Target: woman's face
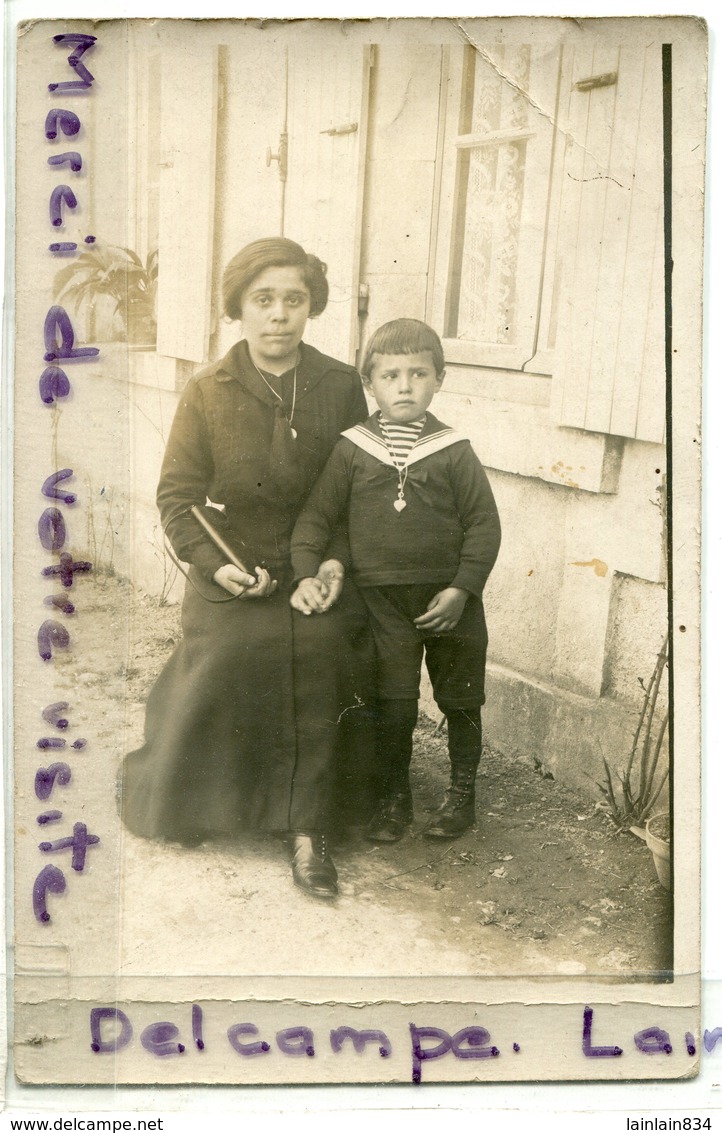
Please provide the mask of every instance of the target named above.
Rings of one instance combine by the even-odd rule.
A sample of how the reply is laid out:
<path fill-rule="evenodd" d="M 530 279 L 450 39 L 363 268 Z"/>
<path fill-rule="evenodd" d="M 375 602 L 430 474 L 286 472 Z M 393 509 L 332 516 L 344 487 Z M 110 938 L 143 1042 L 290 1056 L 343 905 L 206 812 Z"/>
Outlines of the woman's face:
<path fill-rule="evenodd" d="M 298 347 L 303 334 L 310 307 L 310 294 L 301 269 L 293 266 L 278 266 L 268 268 L 255 277 L 240 299 L 241 320 L 252 358 L 258 367 L 279 375 L 296 364 Z"/>

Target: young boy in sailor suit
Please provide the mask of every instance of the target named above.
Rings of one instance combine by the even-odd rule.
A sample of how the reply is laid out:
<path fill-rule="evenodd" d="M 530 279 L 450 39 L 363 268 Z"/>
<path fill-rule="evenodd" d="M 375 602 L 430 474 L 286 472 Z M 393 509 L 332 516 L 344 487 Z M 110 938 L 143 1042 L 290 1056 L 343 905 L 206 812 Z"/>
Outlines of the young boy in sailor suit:
<path fill-rule="evenodd" d="M 451 781 L 444 803 L 423 832 L 429 838 L 456 838 L 475 820 L 474 784 L 481 753 L 481 722 L 487 637 L 481 593 L 500 549 L 500 523 L 488 478 L 467 440 L 426 411 L 444 379 L 444 359 L 439 337 L 429 326 L 414 319 L 398 319 L 381 326 L 369 341 L 362 368 L 363 381 L 380 408 L 369 420 L 344 432 L 308 498 L 292 537 L 292 561 L 297 585 L 290 602 L 305 614 L 323 613 L 334 601 L 315 576 L 339 519 L 347 518 L 352 572 L 367 608 L 377 653 L 380 706 L 377 750 L 380 762 L 380 803 L 366 833 L 371 841 L 392 842 L 402 837 L 414 818 L 409 778 L 413 732 L 417 720 L 421 665 L 424 653 L 436 703 L 447 718 Z"/>

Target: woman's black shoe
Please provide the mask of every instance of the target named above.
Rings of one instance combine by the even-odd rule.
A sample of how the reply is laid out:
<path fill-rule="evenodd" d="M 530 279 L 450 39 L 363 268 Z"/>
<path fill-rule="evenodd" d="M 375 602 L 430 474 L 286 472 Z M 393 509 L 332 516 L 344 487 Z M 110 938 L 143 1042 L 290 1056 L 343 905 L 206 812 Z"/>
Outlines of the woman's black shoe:
<path fill-rule="evenodd" d="M 293 878 L 296 885 L 314 896 L 325 898 L 335 898 L 338 894 L 337 873 L 328 851 L 325 835 L 317 833 L 307 834 L 296 833 L 289 836 L 286 840 L 291 860 Z"/>

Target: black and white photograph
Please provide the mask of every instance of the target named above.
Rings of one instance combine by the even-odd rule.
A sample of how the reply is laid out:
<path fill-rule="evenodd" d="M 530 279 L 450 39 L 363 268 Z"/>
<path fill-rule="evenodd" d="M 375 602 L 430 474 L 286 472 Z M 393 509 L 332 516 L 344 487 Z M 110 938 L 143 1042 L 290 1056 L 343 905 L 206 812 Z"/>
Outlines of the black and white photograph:
<path fill-rule="evenodd" d="M 14 836 L 15 1069 L 22 1082 L 187 1084 L 681 1078 L 694 1073 L 700 1045 L 699 423 L 707 32 L 696 19 L 435 18 L 393 20 L 33 20 L 18 30 L 16 191 Z"/>

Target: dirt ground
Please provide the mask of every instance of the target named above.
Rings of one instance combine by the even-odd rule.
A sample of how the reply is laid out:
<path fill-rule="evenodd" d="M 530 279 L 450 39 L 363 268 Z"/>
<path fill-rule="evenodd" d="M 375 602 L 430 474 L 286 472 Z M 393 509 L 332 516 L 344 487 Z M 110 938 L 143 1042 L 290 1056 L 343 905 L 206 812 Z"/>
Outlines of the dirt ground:
<path fill-rule="evenodd" d="M 342 891 L 337 903 L 319 903 L 294 888 L 278 841 L 250 837 L 242 844 L 213 843 L 194 849 L 148 843 L 123 831 L 112 812 L 123 862 L 121 970 L 132 975 L 163 969 L 168 929 L 172 925 L 175 970 L 190 974 L 213 970 L 220 973 L 301 971 L 331 973 L 596 975 L 629 979 L 663 979 L 672 966 L 672 914 L 670 896 L 658 883 L 650 853 L 638 839 L 617 830 L 593 797 L 581 797 L 527 763 L 486 748 L 478 782 L 477 826 L 449 844 L 425 842 L 420 833 L 431 809 L 442 799 L 447 773 L 445 735 L 426 717 L 418 727 L 412 773 L 417 822 L 408 837 L 391 846 L 373 846 L 356 830 L 338 843 L 334 851 Z M 117 768 L 125 750 L 140 744 L 146 693 L 179 637 L 179 607 L 163 607 L 115 577 L 99 577 L 89 585 L 81 624 L 84 673 L 80 674 L 88 709 L 108 718 L 106 734 L 124 738 L 113 746 L 116 759 L 97 766 L 99 792 L 113 794 Z M 121 733 L 110 720 L 125 720 Z"/>

